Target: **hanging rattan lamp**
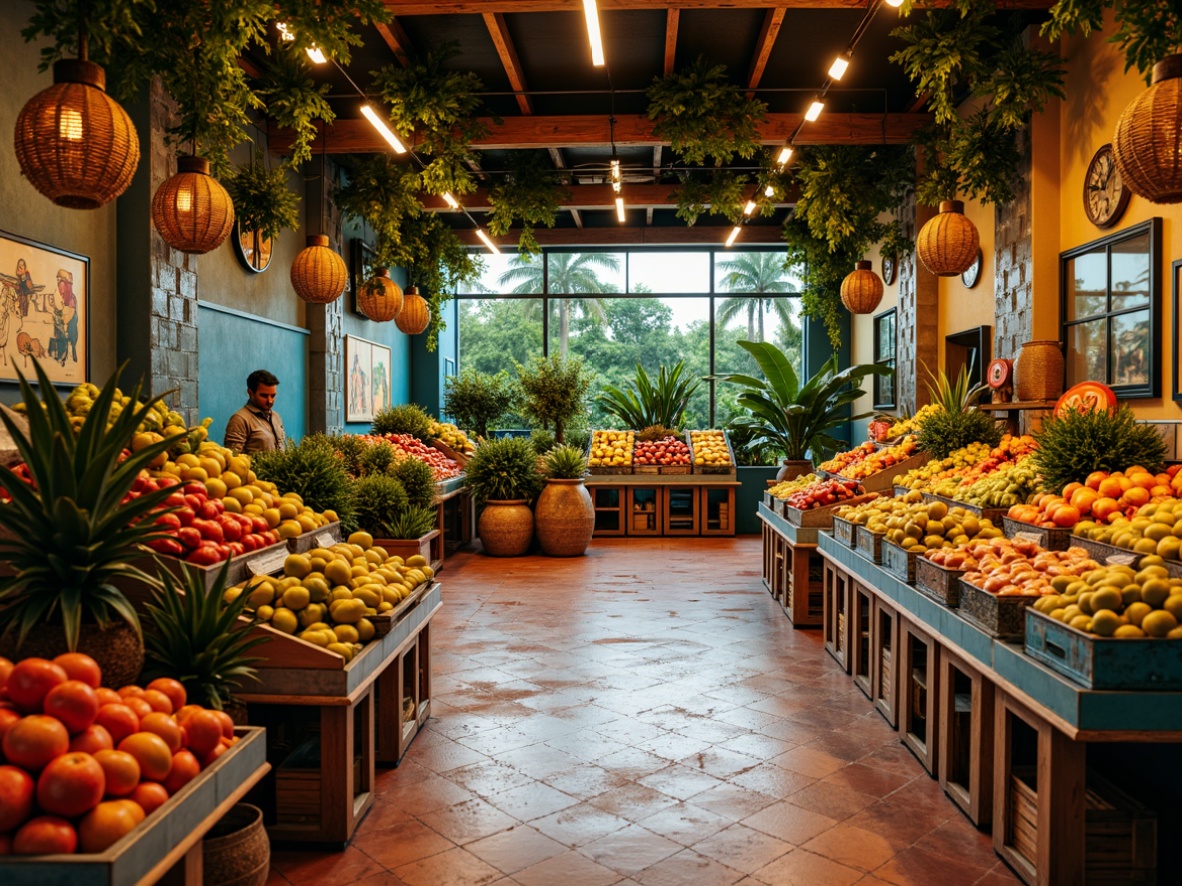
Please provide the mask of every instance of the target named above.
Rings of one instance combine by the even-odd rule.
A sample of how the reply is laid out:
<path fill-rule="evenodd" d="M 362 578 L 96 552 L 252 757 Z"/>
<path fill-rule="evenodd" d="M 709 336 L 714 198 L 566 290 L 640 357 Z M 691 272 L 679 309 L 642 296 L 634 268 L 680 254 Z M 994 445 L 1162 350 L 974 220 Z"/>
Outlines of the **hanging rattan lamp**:
<path fill-rule="evenodd" d="M 328 304 L 340 297 L 344 290 L 347 280 L 347 270 L 344 260 L 329 245 L 329 238 L 324 235 L 309 235 L 307 239 L 307 247 L 298 254 L 293 262 L 290 273 L 291 282 L 298 296 L 305 301 L 314 304 Z"/>
<path fill-rule="evenodd" d="M 856 263 L 855 269 L 842 282 L 840 290 L 841 299 L 846 308 L 853 314 L 869 314 L 880 304 L 884 291 L 884 284 L 880 277 L 871 270 L 873 264 L 869 261 L 861 260 Z"/>
<path fill-rule="evenodd" d="M 27 102 L 18 115 L 15 130 L 14 146 L 21 171 L 35 188 L 58 206 L 75 209 L 96 209 L 126 191 L 138 164 L 140 155 L 138 136 L 126 111 L 105 92 L 105 71 L 98 64 L 82 59 L 58 60 L 54 65 L 54 85 L 40 92 Z"/>
<path fill-rule="evenodd" d="M 1165 58 L 1153 67 L 1151 87 L 1137 97 L 1123 112 L 1118 122 L 1112 143 L 1114 160 L 1122 182 L 1134 193 L 1158 204 L 1182 202 L 1182 55 L 1176 54 Z"/>
<path fill-rule="evenodd" d="M 416 335 L 422 333 L 430 323 L 430 310 L 427 302 L 418 292 L 417 287 L 407 287 L 404 294 L 402 308 L 396 319 L 396 325 L 403 332 L 409 335 Z"/>
<path fill-rule="evenodd" d="M 224 187 L 210 175 L 210 162 L 203 158 L 183 154 L 177 159 L 178 172 L 160 185 L 152 199 L 152 220 L 157 230 L 168 245 L 185 253 L 202 254 L 212 251 L 223 243 L 233 228 L 234 212 L 232 199 Z"/>
<path fill-rule="evenodd" d="M 402 289 L 391 279 L 388 268 L 378 268 L 373 277 L 362 284 L 357 295 L 358 308 L 368 318 L 376 322 L 387 322 L 395 319 L 402 308 L 404 299 Z"/>
<path fill-rule="evenodd" d="M 979 234 L 975 224 L 964 215 L 964 203 L 958 200 L 948 200 L 940 202 L 940 212 L 926 223 L 920 231 L 916 240 L 917 255 L 924 266 L 934 275 L 951 277 L 958 276 L 974 263 L 979 247 Z"/>

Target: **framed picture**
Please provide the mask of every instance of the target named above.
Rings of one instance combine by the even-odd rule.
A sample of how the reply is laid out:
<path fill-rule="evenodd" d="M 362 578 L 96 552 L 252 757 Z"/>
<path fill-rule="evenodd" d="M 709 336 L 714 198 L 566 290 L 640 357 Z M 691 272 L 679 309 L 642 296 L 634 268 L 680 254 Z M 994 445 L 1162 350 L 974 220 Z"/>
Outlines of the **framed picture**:
<path fill-rule="evenodd" d="M 346 376 L 345 392 L 346 400 L 346 422 L 372 421 L 375 414 L 391 405 L 391 388 L 392 380 L 391 349 L 387 346 L 347 334 L 345 344 Z"/>
<path fill-rule="evenodd" d="M 391 406 L 391 383 L 392 379 L 391 354 L 391 348 L 375 343 L 371 343 L 371 367 L 370 380 L 371 416 Z"/>
<path fill-rule="evenodd" d="M 89 380 L 89 258 L 0 231 L 0 380 L 17 380 L 16 369 L 28 378 L 35 375 L 32 361 L 38 362 L 56 385 L 73 386 Z"/>
<path fill-rule="evenodd" d="M 376 268 L 375 253 L 371 246 L 360 238 L 352 238 L 351 243 L 351 283 L 349 301 L 350 310 L 357 316 L 368 319 L 358 305 L 358 295 L 361 286 L 373 273 Z"/>

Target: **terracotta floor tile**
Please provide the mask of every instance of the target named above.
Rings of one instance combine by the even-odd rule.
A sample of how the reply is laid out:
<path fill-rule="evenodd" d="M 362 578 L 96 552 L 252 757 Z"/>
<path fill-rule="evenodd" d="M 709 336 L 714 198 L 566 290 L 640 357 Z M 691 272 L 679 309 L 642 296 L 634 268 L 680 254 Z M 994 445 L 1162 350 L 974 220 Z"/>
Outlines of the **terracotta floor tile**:
<path fill-rule="evenodd" d="M 1002 862 L 998 862 L 998 864 L 973 885 L 976 886 L 1012 886 L 1021 882 L 1017 876 Z"/>
<path fill-rule="evenodd" d="M 771 763 L 761 763 L 748 770 L 731 778 L 730 783 L 765 794 L 776 799 L 784 799 L 814 783 L 817 779 L 782 768 Z"/>
<path fill-rule="evenodd" d="M 809 852 L 803 849 L 797 849 L 774 861 L 754 874 L 755 879 L 770 886 L 851 886 L 863 877 L 863 872 Z"/>
<path fill-rule="evenodd" d="M 454 848 L 455 844 L 420 822 L 414 820 L 378 830 L 367 829 L 368 817 L 358 830 L 352 844 L 387 869 L 392 869 Z"/>
<path fill-rule="evenodd" d="M 836 824 L 836 820 L 829 817 L 795 805 L 790 802 L 781 802 L 768 807 L 741 821 L 744 825 L 766 833 L 783 841 L 798 845 L 803 844 Z"/>
<path fill-rule="evenodd" d="M 683 847 L 677 843 L 635 824 L 630 825 L 581 847 L 578 851 L 591 859 L 623 875 L 633 875 L 680 851 Z"/>
<path fill-rule="evenodd" d="M 674 764 L 638 780 L 641 784 L 682 800 L 687 799 L 708 789 L 724 783 L 722 781 L 702 771 L 678 764 Z"/>
<path fill-rule="evenodd" d="M 344 852 L 319 852 L 275 851 L 272 855 L 272 867 L 276 868 L 295 886 L 333 882 L 349 883 L 383 871 L 382 865 L 356 847 L 347 847 Z"/>
<path fill-rule="evenodd" d="M 356 881 L 356 886 L 407 886 L 406 882 L 389 871 L 384 871 L 369 876 L 363 879 Z"/>
<path fill-rule="evenodd" d="M 469 844 L 465 848 L 474 855 L 507 874 L 511 874 L 566 852 L 567 847 L 549 838 L 529 826 L 521 825 Z"/>
<path fill-rule="evenodd" d="M 638 821 L 642 827 L 686 846 L 692 846 L 731 825 L 731 820 L 690 803 L 683 802 L 674 804 Z"/>
<path fill-rule="evenodd" d="M 267 881 L 266 879 L 264 886 L 285 886 L 291 882 L 273 865 L 268 871 Z"/>
<path fill-rule="evenodd" d="M 599 758 L 595 761 L 596 765 L 630 779 L 640 779 L 668 766 L 670 761 L 639 747 L 627 747 Z"/>
<path fill-rule="evenodd" d="M 614 815 L 625 818 L 634 823 L 655 813 L 678 803 L 676 799 L 668 795 L 638 783 L 632 783 L 620 788 L 610 790 L 588 801 L 593 806 Z"/>
<path fill-rule="evenodd" d="M 635 880 L 645 886 L 720 886 L 730 886 L 743 878 L 743 874 L 701 854 L 686 849 L 636 874 Z"/>
<path fill-rule="evenodd" d="M 758 761 L 746 754 L 717 747 L 710 747 L 678 761 L 683 765 L 702 771 L 722 780 L 727 780 L 758 765 Z"/>
<path fill-rule="evenodd" d="M 540 819 L 531 820 L 531 825 L 548 836 L 569 847 L 579 847 L 628 826 L 631 822 L 626 818 L 606 812 L 587 803 L 581 803 Z"/>
<path fill-rule="evenodd" d="M 380 792 L 376 803 L 393 803 L 403 812 L 418 816 L 465 802 L 474 798 L 473 794 L 443 777 L 433 776 L 404 787 L 398 784 L 387 793 Z"/>
<path fill-rule="evenodd" d="M 421 816 L 421 821 L 429 827 L 459 845 L 474 841 L 506 829 L 517 824 L 517 820 L 491 805 L 479 799 L 474 799 Z"/>
<path fill-rule="evenodd" d="M 991 834 L 979 832 L 965 817 L 955 816 L 917 841 L 916 847 L 982 865 L 988 868 L 997 863 L 997 857 L 993 851 Z"/>
<path fill-rule="evenodd" d="M 741 824 L 735 824 L 692 846 L 695 851 L 712 858 L 727 866 L 750 875 L 765 867 L 777 858 L 789 852 L 794 848 L 791 844 Z"/>
<path fill-rule="evenodd" d="M 795 744 L 758 733 L 746 732 L 740 735 L 717 744 L 716 747 L 731 750 L 751 756 L 762 762 L 767 761 L 793 748 Z"/>
<path fill-rule="evenodd" d="M 804 849 L 837 862 L 869 872 L 881 866 L 895 855 L 896 851 L 889 841 L 877 834 L 844 824 L 837 824 L 803 845 Z"/>
<path fill-rule="evenodd" d="M 772 759 L 772 763 L 783 768 L 811 777 L 820 779 L 828 776 L 847 765 L 847 761 L 822 751 L 806 746 L 801 746 L 786 752 Z"/>
<path fill-rule="evenodd" d="M 628 783 L 629 779 L 592 764 L 577 764 L 571 768 L 551 775 L 544 779 L 545 783 L 563 792 L 580 799 L 587 799 Z"/>
<path fill-rule="evenodd" d="M 622 880 L 620 873 L 597 863 L 576 851 L 571 850 L 525 869 L 516 873 L 512 879 L 524 886 L 586 886 L 610 886 Z"/>
<path fill-rule="evenodd" d="M 486 797 L 486 802 L 516 819 L 523 822 L 546 816 L 576 804 L 577 800 L 543 783 L 535 782 Z"/>
<path fill-rule="evenodd" d="M 434 746 L 416 747 L 414 757 L 415 763 L 436 773 L 443 773 L 456 768 L 484 761 L 489 759 L 484 755 L 448 738 L 445 744 L 438 744 Z"/>
<path fill-rule="evenodd" d="M 737 822 L 774 803 L 776 798 L 734 783 L 725 783 L 693 796 L 692 801 L 695 805 L 705 808 Z"/>
<path fill-rule="evenodd" d="M 512 766 L 486 757 L 483 761 L 451 770 L 444 776 L 451 781 L 481 797 L 486 797 L 493 794 L 535 783 L 532 778 Z"/>
<path fill-rule="evenodd" d="M 486 886 L 502 878 L 502 873 L 462 848 L 458 847 L 446 852 L 398 868 L 393 872 L 409 886 Z"/>
<path fill-rule="evenodd" d="M 962 858 L 955 858 L 913 847 L 903 850 L 873 872 L 878 877 L 897 886 L 926 886 L 933 883 L 973 883 L 991 870 L 993 865 L 983 866 Z"/>
<path fill-rule="evenodd" d="M 876 798 L 841 785 L 822 782 L 818 782 L 793 794 L 791 799 L 794 804 L 840 821 L 853 815 L 875 802 Z"/>
<path fill-rule="evenodd" d="M 914 776 L 885 771 L 861 762 L 855 762 L 837 770 L 822 780 L 825 783 L 841 784 L 862 793 L 881 798 L 901 788 L 912 780 Z"/>

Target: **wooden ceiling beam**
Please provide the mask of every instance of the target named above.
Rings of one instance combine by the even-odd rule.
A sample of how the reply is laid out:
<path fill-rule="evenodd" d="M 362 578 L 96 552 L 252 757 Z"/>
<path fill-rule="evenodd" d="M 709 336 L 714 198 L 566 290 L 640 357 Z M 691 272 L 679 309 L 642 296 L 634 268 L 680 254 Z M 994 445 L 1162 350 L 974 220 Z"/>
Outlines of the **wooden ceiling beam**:
<path fill-rule="evenodd" d="M 622 191 L 627 208 L 650 208 L 673 209 L 677 207 L 676 196 L 677 186 L 665 184 L 625 184 Z M 569 196 L 560 202 L 562 209 L 571 211 L 584 210 L 615 210 L 615 194 L 610 184 L 590 184 L 568 188 Z M 486 187 L 459 198 L 462 205 L 471 212 L 482 212 L 491 210 Z M 452 211 L 441 197 L 425 194 L 419 197 L 427 211 Z M 778 207 L 787 207 L 795 204 L 798 195 L 794 190 L 773 204 Z"/>
<path fill-rule="evenodd" d="M 386 7 L 391 13 L 402 16 L 417 15 L 559 12 L 582 12 L 582 0 L 441 0 L 441 2 L 386 0 Z M 672 10 L 740 8 L 768 8 L 768 0 L 596 0 L 599 10 Z M 871 0 L 778 0 L 778 5 L 791 9 L 865 9 Z M 1050 8 L 1056 0 L 996 0 L 998 10 L 1044 10 Z M 929 5 L 935 7 L 949 7 L 953 0 L 933 0 Z"/>
<path fill-rule="evenodd" d="M 389 23 L 381 23 L 375 22 L 375 27 L 379 34 L 395 56 L 400 65 L 405 68 L 410 67 L 410 55 L 411 51 L 409 39 L 397 19 L 391 16 Z"/>
<path fill-rule="evenodd" d="M 610 147 L 608 118 L 604 114 L 506 117 L 499 125 L 492 119 L 481 120 L 488 126 L 489 134 L 473 142 L 472 147 L 479 150 L 503 150 L 560 147 L 599 146 Z M 906 144 L 912 141 L 917 130 L 930 122 L 930 114 L 857 114 L 825 113 L 817 122 L 806 125 L 795 140 L 797 144 Z M 388 152 L 389 146 L 364 119 L 339 119 L 330 124 L 325 151 L 333 154 Z M 654 123 L 644 115 L 622 115 L 616 118 L 615 141 L 617 146 L 654 146 L 662 143 L 652 132 Z M 770 114 L 758 126 L 763 144 L 781 144 L 803 119 L 802 113 Z M 282 155 L 290 149 L 294 136 L 291 130 L 271 126 L 269 133 L 271 150 Z"/>
<path fill-rule="evenodd" d="M 680 10 L 671 7 L 667 12 L 664 59 L 664 74 L 668 75 L 675 70 L 675 60 Z"/>
<path fill-rule="evenodd" d="M 785 16 L 786 7 L 780 6 L 767 10 L 756 46 L 748 76 L 747 88 L 754 91 L 760 83 Z M 753 92 L 748 92 L 748 99 L 753 98 Z"/>
<path fill-rule="evenodd" d="M 484 13 L 482 17 L 491 37 L 511 87 L 516 93 L 515 97 L 522 114 L 531 115 L 533 111 L 527 92 L 521 65 L 502 13 Z"/>
<path fill-rule="evenodd" d="M 600 228 L 535 229 L 533 233 L 541 246 L 600 246 L 675 245 L 723 245 L 731 229 L 729 226 L 631 226 L 620 225 Z M 733 247 L 733 251 L 741 251 L 745 245 L 783 245 L 779 225 L 748 226 L 744 226 Z M 463 245 L 478 247 L 484 246 L 472 229 L 454 231 Z M 517 245 L 517 231 L 493 240 L 505 251 L 515 250 Z"/>

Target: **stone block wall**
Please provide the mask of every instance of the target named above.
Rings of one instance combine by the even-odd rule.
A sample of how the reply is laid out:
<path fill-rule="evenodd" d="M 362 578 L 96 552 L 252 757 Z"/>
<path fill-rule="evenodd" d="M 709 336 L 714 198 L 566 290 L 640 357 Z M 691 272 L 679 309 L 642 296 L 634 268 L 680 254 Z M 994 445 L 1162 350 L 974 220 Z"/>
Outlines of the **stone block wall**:
<path fill-rule="evenodd" d="M 1033 254 L 1031 188 L 1032 169 L 1028 138 L 1023 135 L 1022 160 L 1013 187 L 1015 196 L 1012 202 L 995 206 L 995 290 L 994 357 L 1015 360 L 1023 343 L 1033 338 Z"/>
<path fill-rule="evenodd" d="M 344 346 L 343 315 L 344 305 L 351 297 L 352 275 L 349 276 L 344 295 L 327 305 L 308 305 L 306 309 L 307 324 L 311 334 L 309 345 L 309 375 L 310 395 L 308 432 L 342 433 L 344 426 Z M 321 230 L 329 237 L 332 248 L 345 259 L 342 215 L 331 196 L 341 184 L 339 167 L 329 161 L 321 171 L 309 168 L 309 178 L 306 184 L 307 213 L 309 231 Z"/>
<path fill-rule="evenodd" d="M 934 370 L 938 365 L 938 351 L 939 310 L 937 278 L 922 266 L 914 251 L 904 256 L 899 256 L 899 291 L 896 327 L 897 340 L 896 369 L 899 409 L 905 413 L 912 413 L 929 401 L 924 366 Z M 918 207 L 912 195 L 899 211 L 905 238 L 913 242 L 919 229 L 934 213 L 926 207 Z"/>

